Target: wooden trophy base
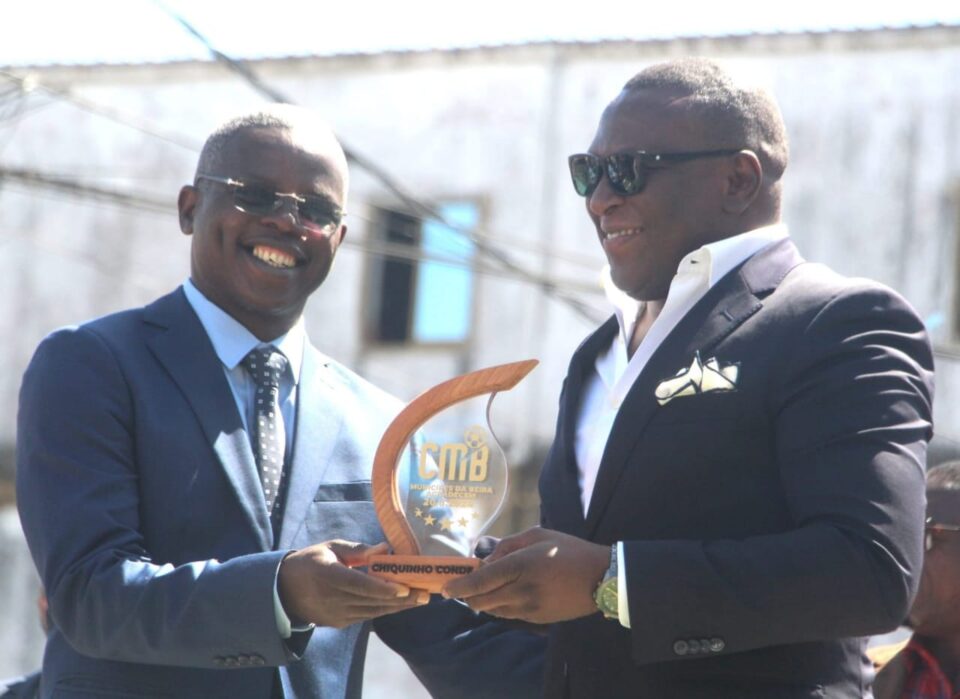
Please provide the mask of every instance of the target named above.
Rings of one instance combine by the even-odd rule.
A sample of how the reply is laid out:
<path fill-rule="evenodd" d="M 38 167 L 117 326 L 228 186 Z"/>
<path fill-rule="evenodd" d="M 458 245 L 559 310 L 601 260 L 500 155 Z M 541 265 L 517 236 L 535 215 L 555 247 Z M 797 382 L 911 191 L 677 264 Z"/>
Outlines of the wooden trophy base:
<path fill-rule="evenodd" d="M 447 581 L 460 577 L 476 570 L 481 562 L 478 558 L 451 556 L 388 555 L 371 556 L 368 565 L 368 574 L 378 578 L 406 585 L 412 588 L 438 594 Z"/>

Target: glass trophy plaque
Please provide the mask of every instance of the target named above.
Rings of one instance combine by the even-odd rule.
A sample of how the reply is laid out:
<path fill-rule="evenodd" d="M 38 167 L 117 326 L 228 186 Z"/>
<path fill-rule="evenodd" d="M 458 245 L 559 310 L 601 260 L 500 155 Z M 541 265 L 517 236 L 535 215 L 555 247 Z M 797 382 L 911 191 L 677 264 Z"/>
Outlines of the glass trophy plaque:
<path fill-rule="evenodd" d="M 508 479 L 506 459 L 490 425 L 490 407 L 497 392 L 511 389 L 539 363 L 534 359 L 482 369 L 449 380 L 430 389 L 415 398 L 398 415 L 384 433 L 375 456 L 372 477 L 373 499 L 379 521 L 393 553 L 371 557 L 368 567 L 369 574 L 430 592 L 439 592 L 447 580 L 467 574 L 479 566 L 479 560 L 472 555 L 478 539 L 496 518 L 506 498 Z"/>

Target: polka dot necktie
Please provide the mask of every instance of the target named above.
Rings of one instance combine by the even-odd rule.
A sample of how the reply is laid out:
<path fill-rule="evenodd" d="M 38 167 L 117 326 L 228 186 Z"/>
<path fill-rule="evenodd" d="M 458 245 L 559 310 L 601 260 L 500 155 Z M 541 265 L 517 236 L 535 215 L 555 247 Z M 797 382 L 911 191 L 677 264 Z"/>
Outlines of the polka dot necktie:
<path fill-rule="evenodd" d="M 272 515 L 270 520 L 276 529 L 275 513 L 279 514 L 279 508 L 275 508 L 283 481 L 283 470 L 285 446 L 285 433 L 279 403 L 279 393 L 280 379 L 288 364 L 283 354 L 271 347 L 252 349 L 244 358 L 243 365 L 255 383 L 254 423 L 251 430 L 254 441 L 254 450 L 268 512 Z"/>

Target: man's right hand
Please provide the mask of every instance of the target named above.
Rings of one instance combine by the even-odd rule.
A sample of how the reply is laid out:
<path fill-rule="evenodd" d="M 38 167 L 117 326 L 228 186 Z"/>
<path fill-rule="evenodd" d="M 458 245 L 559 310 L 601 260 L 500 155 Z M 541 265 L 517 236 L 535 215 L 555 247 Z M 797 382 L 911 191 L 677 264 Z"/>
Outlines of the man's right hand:
<path fill-rule="evenodd" d="M 295 624 L 303 622 L 338 628 L 425 604 L 429 601 L 429 593 L 413 590 L 403 585 L 377 579 L 350 568 L 365 565 L 369 556 L 387 553 L 386 543 L 372 546 L 337 540 L 313 545 L 293 552 L 284 558 L 278 571 L 278 591 L 284 610 Z"/>

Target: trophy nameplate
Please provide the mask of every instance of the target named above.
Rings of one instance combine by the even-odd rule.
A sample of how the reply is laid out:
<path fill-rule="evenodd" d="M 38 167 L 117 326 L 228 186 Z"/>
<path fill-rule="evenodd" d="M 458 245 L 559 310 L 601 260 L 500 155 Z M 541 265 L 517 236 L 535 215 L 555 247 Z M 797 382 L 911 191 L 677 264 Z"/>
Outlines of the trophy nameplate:
<path fill-rule="evenodd" d="M 380 524 L 393 553 L 370 557 L 367 571 L 374 576 L 433 593 L 439 592 L 447 581 L 475 570 L 481 562 L 472 553 L 478 539 L 498 515 L 507 494 L 508 475 L 505 457 L 490 425 L 490 405 L 497 392 L 511 389 L 539 363 L 535 359 L 481 369 L 449 380 L 421 393 L 402 410 L 384 432 L 375 455 L 372 473 L 373 501 Z M 482 417 L 461 422 L 457 418 L 464 412 L 480 407 L 483 400 Z"/>

